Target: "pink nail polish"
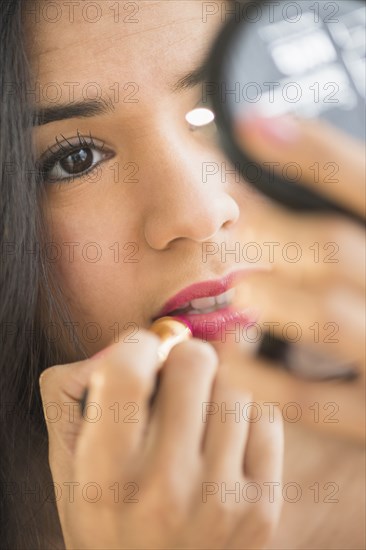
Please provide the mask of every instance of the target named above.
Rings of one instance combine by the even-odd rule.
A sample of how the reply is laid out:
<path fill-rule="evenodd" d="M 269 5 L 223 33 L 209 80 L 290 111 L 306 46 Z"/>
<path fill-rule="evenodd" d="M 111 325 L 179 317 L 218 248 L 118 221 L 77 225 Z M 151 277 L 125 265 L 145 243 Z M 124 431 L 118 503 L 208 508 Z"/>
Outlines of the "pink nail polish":
<path fill-rule="evenodd" d="M 89 359 L 99 359 L 104 356 L 108 354 L 111 348 L 117 345 L 117 343 L 115 342 L 109 342 L 104 348 L 95 354 L 90 357 Z"/>
<path fill-rule="evenodd" d="M 90 359 L 92 360 L 101 358 L 106 353 L 106 349 L 104 349 L 91 356 Z"/>
<path fill-rule="evenodd" d="M 300 128 L 295 118 L 289 115 L 279 116 L 281 117 L 269 118 L 257 117 L 247 120 L 246 124 L 252 127 L 254 132 L 259 132 L 266 140 L 283 145 L 288 145 L 296 143 L 300 138 Z"/>

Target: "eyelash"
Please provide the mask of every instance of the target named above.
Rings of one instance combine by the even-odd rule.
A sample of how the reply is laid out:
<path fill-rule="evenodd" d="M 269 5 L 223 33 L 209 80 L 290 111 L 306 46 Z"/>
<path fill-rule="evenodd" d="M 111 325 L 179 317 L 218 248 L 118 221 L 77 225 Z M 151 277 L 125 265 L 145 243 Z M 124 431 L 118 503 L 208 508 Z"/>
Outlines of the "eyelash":
<path fill-rule="evenodd" d="M 72 154 L 83 149 L 96 150 L 102 153 L 104 148 L 104 142 L 99 148 L 95 143 L 91 133 L 89 133 L 89 137 L 82 136 L 77 129 L 77 137 L 78 143 L 73 144 L 61 134 L 60 135 L 68 145 L 64 146 L 59 140 L 57 136 L 55 138 L 56 143 L 53 147 L 48 147 L 46 152 L 42 154 L 40 159 L 36 163 L 41 182 L 44 184 L 52 184 L 48 174 L 56 167 L 57 163 L 67 158 Z M 60 186 L 76 179 L 81 179 L 94 172 L 102 161 L 113 156 L 113 154 L 110 150 L 102 159 L 97 162 L 89 169 L 79 174 L 75 174 L 62 178 L 55 178 L 52 185 Z M 200 128 L 190 127 L 191 131 L 196 131 Z M 195 108 L 202 104 L 199 100 Z M 56 147 L 56 151 L 51 150 Z"/>
<path fill-rule="evenodd" d="M 89 150 L 95 150 L 102 153 L 104 149 L 104 143 L 100 146 L 95 144 L 93 137 L 90 132 L 88 137 L 84 137 L 77 131 L 77 143 L 70 143 L 70 139 L 76 139 L 72 138 L 66 139 L 61 133 L 60 135 L 67 144 L 66 146 L 60 142 L 57 136 L 55 138 L 56 143 L 53 147 L 48 147 L 47 152 L 45 152 L 37 163 L 37 167 L 40 178 L 43 183 L 51 183 L 49 176 L 49 173 L 56 167 L 58 162 L 67 159 L 70 155 L 79 151 L 82 149 Z M 104 159 L 112 156 L 111 152 L 103 154 L 106 155 L 89 169 L 79 174 L 74 174 L 69 177 L 55 178 L 53 184 L 56 185 L 58 180 L 62 184 L 77 179 L 82 178 L 93 173 L 94 171 Z"/>

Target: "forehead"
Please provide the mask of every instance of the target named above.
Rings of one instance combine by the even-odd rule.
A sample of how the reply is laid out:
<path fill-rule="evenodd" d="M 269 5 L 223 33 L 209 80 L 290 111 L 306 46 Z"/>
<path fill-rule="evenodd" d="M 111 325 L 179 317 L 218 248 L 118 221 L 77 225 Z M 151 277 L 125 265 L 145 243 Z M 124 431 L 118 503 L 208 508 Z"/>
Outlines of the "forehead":
<path fill-rule="evenodd" d="M 77 82 L 80 86 L 95 82 L 107 88 L 117 82 L 137 82 L 141 90 L 145 86 L 150 90 L 161 87 L 168 78 L 172 80 L 195 68 L 205 57 L 220 24 L 219 17 L 208 19 L 203 16 L 204 2 L 193 0 L 138 1 L 132 2 L 102 0 L 98 2 L 64 2 L 60 0 L 51 2 L 41 1 L 25 2 L 24 15 L 24 24 L 30 60 L 34 75 L 44 85 L 54 82 L 61 86 Z"/>

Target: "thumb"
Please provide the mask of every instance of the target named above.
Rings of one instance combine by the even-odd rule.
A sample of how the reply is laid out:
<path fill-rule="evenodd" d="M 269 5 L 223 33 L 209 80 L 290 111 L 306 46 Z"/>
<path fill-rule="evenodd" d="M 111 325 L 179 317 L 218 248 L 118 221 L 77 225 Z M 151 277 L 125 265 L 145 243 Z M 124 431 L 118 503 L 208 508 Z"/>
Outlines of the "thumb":
<path fill-rule="evenodd" d="M 239 120 L 235 127 L 235 133 L 237 141 L 254 159 L 264 163 L 264 169 L 272 165 L 275 171 L 296 181 L 300 178 L 302 184 L 308 186 L 316 191 L 345 206 L 356 213 L 365 216 L 365 189 L 364 182 L 365 166 L 364 145 L 350 136 L 324 121 L 320 120 L 303 119 L 288 115 L 274 118 L 265 118 L 254 115 L 244 120 Z"/>
<path fill-rule="evenodd" d="M 98 362 L 92 358 L 80 362 L 50 367 L 44 370 L 40 376 L 39 381 L 44 415 L 48 433 L 49 443 L 49 459 L 52 476 L 64 478 L 68 476 L 71 466 L 70 456 L 72 456 L 81 426 L 82 418 L 79 402 L 87 386 L 92 373 Z"/>

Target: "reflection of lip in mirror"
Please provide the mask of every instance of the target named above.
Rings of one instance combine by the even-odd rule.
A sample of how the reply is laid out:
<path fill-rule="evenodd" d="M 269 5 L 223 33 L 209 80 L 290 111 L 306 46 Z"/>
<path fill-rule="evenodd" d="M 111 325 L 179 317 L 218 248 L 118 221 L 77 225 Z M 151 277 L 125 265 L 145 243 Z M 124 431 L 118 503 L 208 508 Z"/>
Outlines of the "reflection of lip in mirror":
<path fill-rule="evenodd" d="M 323 352 L 318 350 L 316 345 L 302 345 L 290 343 L 266 333 L 263 338 L 257 351 L 257 355 L 273 362 L 272 364 L 289 371 L 296 376 L 306 379 L 322 381 L 337 379 L 342 379 L 351 381 L 359 377 L 359 373 L 356 364 L 351 364 L 347 361 L 337 358 L 328 356 Z"/>

